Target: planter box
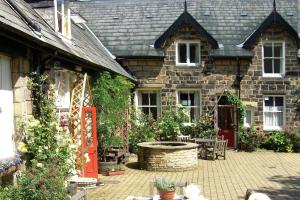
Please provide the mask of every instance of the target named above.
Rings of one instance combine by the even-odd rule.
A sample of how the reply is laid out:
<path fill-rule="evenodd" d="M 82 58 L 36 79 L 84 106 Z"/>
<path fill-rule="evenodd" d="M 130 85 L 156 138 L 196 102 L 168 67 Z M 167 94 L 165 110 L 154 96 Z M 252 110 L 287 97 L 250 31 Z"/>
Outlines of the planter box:
<path fill-rule="evenodd" d="M 109 176 L 121 175 L 125 173 L 125 170 L 119 170 L 117 171 L 108 171 L 107 174 Z"/>
<path fill-rule="evenodd" d="M 105 175 L 106 173 L 106 168 L 109 167 L 117 165 L 117 161 L 114 161 L 110 162 L 98 162 L 98 173 L 101 174 Z"/>

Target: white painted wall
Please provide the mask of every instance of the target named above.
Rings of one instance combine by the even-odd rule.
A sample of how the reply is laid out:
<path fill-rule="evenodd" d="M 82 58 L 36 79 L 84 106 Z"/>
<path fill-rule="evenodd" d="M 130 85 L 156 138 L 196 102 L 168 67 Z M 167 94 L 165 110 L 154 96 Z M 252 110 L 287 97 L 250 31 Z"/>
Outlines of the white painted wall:
<path fill-rule="evenodd" d="M 13 139 L 14 127 L 13 116 L 14 112 L 13 105 L 13 92 L 12 88 L 11 69 L 10 58 L 2 55 L 0 55 L 0 159 L 10 157 L 14 155 L 14 144 Z"/>

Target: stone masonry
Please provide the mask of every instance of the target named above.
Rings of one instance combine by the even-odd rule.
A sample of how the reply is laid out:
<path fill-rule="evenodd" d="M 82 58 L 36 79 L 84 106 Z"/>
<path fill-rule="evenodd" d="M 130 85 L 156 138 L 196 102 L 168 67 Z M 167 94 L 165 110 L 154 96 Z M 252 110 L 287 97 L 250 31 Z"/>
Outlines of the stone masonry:
<path fill-rule="evenodd" d="M 222 95 L 225 89 L 234 94 L 238 94 L 238 89 L 236 86 L 236 80 L 238 67 L 238 62 L 236 58 L 217 58 L 213 59 L 209 57 L 210 47 L 206 39 L 193 30 L 188 26 L 184 26 L 172 37 L 167 41 L 164 47 L 165 53 L 164 59 L 123 59 L 122 64 L 128 67 L 139 80 L 138 84 L 138 88 L 157 88 L 161 94 L 161 104 L 162 108 L 176 104 L 176 90 L 181 89 L 198 89 L 201 93 L 201 109 L 202 113 L 212 110 L 218 96 Z M 299 93 L 300 87 L 299 66 L 297 56 L 297 45 L 295 41 L 289 37 L 288 33 L 279 27 L 273 26 L 265 31 L 252 48 L 254 55 L 251 60 L 243 59 L 239 60 L 241 72 L 243 78 L 241 82 L 241 99 L 245 102 L 250 102 L 255 105 L 252 109 L 254 125 L 262 128 L 263 122 L 263 99 L 264 95 L 283 95 L 285 98 L 285 128 L 290 129 L 295 128 L 300 126 L 300 114 L 295 104 L 300 97 Z M 285 76 L 281 78 L 267 78 L 262 76 L 262 45 L 264 41 L 285 41 Z M 201 41 L 201 61 L 200 66 L 194 67 L 184 67 L 176 66 L 175 41 L 182 39 L 196 39 Z"/>

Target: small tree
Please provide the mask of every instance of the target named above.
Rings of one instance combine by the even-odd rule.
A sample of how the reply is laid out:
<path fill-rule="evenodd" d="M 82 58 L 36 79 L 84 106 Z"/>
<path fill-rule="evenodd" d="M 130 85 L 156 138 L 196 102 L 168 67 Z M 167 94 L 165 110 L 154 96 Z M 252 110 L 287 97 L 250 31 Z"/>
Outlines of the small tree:
<path fill-rule="evenodd" d="M 127 124 L 125 116 L 130 106 L 130 101 L 131 89 L 133 88 L 133 84 L 127 79 L 121 76 L 117 76 L 113 77 L 109 72 L 104 72 L 99 75 L 96 79 L 93 84 L 93 97 L 94 103 L 97 108 L 97 119 L 98 143 L 101 148 L 99 148 L 98 153 L 102 161 L 105 161 L 105 154 L 108 148 L 112 146 L 119 146 L 123 145 L 121 138 L 117 134 L 119 130 Z"/>

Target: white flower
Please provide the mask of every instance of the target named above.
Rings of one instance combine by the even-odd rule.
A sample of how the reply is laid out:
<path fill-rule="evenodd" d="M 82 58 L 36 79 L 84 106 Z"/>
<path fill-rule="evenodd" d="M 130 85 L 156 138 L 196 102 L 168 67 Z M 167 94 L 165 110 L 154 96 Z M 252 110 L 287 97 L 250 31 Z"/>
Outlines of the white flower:
<path fill-rule="evenodd" d="M 20 142 L 17 149 L 20 151 L 18 152 L 25 153 L 28 151 L 27 148 L 26 144 L 22 142 Z"/>
<path fill-rule="evenodd" d="M 41 163 L 37 163 L 37 167 L 42 168 L 43 166 L 43 164 Z"/>

